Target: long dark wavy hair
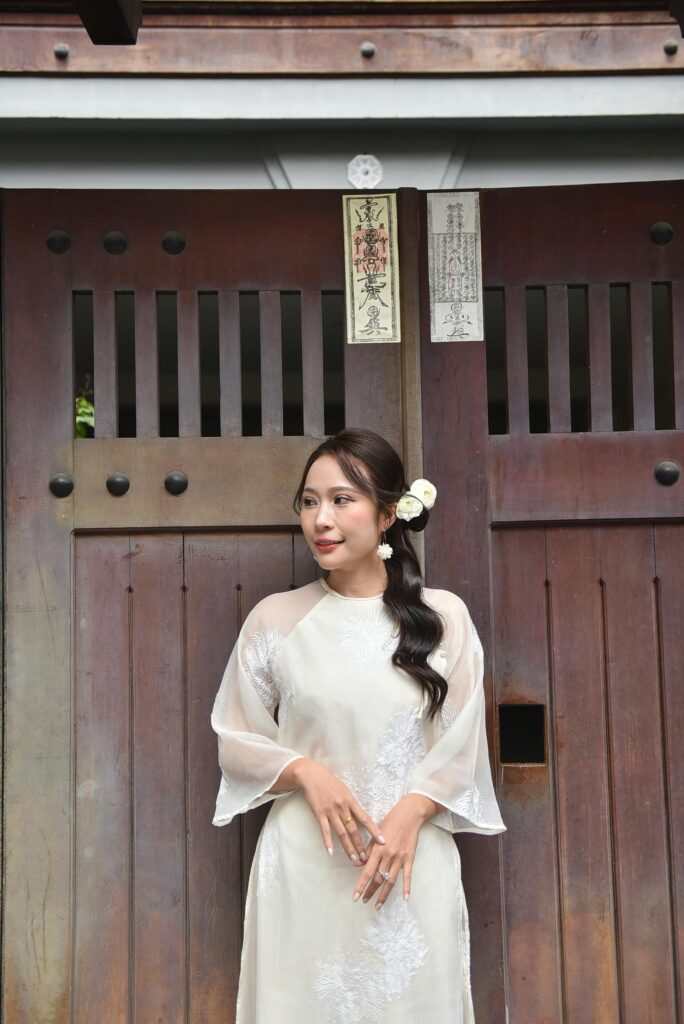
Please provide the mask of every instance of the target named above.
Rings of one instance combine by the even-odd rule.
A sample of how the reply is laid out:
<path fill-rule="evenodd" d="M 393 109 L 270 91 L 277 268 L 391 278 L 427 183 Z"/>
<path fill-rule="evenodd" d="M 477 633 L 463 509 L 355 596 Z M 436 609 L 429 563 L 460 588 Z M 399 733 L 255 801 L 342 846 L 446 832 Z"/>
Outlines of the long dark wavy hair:
<path fill-rule="evenodd" d="M 421 514 L 408 521 L 397 518 L 386 532 L 386 539 L 393 549 L 392 557 L 385 561 L 388 581 L 382 598 L 399 628 L 399 642 L 392 656 L 392 662 L 417 680 L 429 697 L 428 716 L 433 717 L 441 708 L 448 690 L 447 681 L 427 663 L 428 656 L 443 638 L 444 624 L 440 615 L 421 599 L 422 579 L 420 566 L 407 531 L 423 531 L 429 517 L 429 510 L 425 507 Z M 309 456 L 293 501 L 294 510 L 299 514 L 302 506 L 302 494 L 310 467 L 321 455 L 330 454 L 334 456 L 348 479 L 363 492 L 373 498 L 381 513 L 390 513 L 390 507 L 408 490 L 403 463 L 395 449 L 380 435 L 368 429 L 346 428 L 324 440 Z"/>

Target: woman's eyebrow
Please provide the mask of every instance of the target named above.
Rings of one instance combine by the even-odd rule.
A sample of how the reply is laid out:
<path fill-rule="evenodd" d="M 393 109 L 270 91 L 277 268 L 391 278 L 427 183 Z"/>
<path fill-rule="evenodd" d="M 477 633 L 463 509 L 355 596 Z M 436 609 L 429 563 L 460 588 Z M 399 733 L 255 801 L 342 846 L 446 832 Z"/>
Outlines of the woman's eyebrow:
<path fill-rule="evenodd" d="M 352 485 L 347 484 L 345 485 L 339 485 L 329 488 L 329 492 L 344 490 L 357 490 L 357 488 Z M 318 491 L 311 487 L 307 486 L 303 488 L 303 491 L 309 491 L 315 494 L 318 494 Z"/>

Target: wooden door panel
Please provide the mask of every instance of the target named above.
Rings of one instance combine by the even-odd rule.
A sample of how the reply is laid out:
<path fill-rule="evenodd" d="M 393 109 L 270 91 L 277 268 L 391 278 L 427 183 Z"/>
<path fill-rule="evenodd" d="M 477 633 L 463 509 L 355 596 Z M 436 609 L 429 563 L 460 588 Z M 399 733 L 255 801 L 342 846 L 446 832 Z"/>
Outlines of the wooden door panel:
<path fill-rule="evenodd" d="M 75 975 L 73 997 L 75 1019 L 107 1021 L 160 1019 L 211 1024 L 223 1018 L 236 999 L 246 883 L 258 834 L 269 804 L 221 829 L 209 828 L 220 776 L 216 761 L 216 739 L 208 723 L 217 687 L 244 616 L 262 596 L 313 580 L 314 564 L 301 540 L 288 533 L 121 534 L 80 534 L 75 542 L 77 632 L 75 650 L 76 763 L 75 878 L 73 895 Z"/>
<path fill-rule="evenodd" d="M 504 914 L 508 960 L 508 1009 L 512 1020 L 588 1020 L 601 1024 L 676 1021 L 675 943 L 672 929 L 677 897 L 673 837 L 682 826 L 668 798 L 682 773 L 667 757 L 668 740 L 682 715 L 676 705 L 663 704 L 663 681 L 681 671 L 681 654 L 667 660 L 675 645 L 672 626 L 659 612 L 654 583 L 658 543 L 682 545 L 681 526 L 623 525 L 592 527 L 501 528 L 493 531 L 495 650 L 495 684 L 499 704 L 544 704 L 548 753 L 544 764 L 502 763 L 502 815 L 509 828 L 504 835 Z M 669 581 L 671 606 L 682 607 L 682 575 Z"/>

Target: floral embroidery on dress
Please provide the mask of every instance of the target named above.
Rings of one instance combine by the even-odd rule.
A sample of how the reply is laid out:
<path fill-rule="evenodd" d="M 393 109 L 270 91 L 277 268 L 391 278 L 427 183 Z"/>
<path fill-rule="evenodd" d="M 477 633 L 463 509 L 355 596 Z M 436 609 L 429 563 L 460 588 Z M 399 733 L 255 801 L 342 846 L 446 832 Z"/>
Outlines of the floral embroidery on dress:
<path fill-rule="evenodd" d="M 387 1003 L 401 997 L 409 986 L 415 973 L 423 963 L 429 948 L 415 916 L 401 896 L 398 888 L 390 892 L 383 909 L 371 917 L 366 925 L 358 947 L 351 952 L 336 952 L 316 961 L 316 975 L 314 981 L 314 990 L 322 1005 L 322 1012 L 326 1024 L 346 1024 L 350 1022 L 369 1021 L 378 1024 L 384 1021 Z"/>
<path fill-rule="evenodd" d="M 440 729 L 442 734 L 446 732 L 455 722 L 459 713 L 459 709 L 454 699 L 449 695 L 447 695 L 440 710 Z"/>
<path fill-rule="evenodd" d="M 338 638 L 351 667 L 360 668 L 378 665 L 389 658 L 395 649 L 398 635 L 394 636 L 395 626 L 390 614 L 384 607 L 369 611 L 363 611 L 346 619 L 341 623 Z"/>
<path fill-rule="evenodd" d="M 271 628 L 266 630 L 252 634 L 244 653 L 247 674 L 262 703 L 271 715 L 279 699 L 278 688 L 272 672 L 273 660 L 279 651 L 285 638 L 277 628 Z"/>
<path fill-rule="evenodd" d="M 479 788 L 474 783 L 466 792 L 457 798 L 453 805 L 452 810 L 463 817 L 482 825 L 487 826 L 483 819 L 482 797 Z"/>
<path fill-rule="evenodd" d="M 338 773 L 358 801 L 376 822 L 381 821 L 393 806 L 405 795 L 408 776 L 417 763 L 425 756 L 425 743 L 422 720 L 418 711 L 411 706 L 398 710 L 389 721 L 379 740 L 375 763 L 371 765 L 354 766 Z M 360 828 L 365 843 L 370 837 L 366 829 Z"/>
<path fill-rule="evenodd" d="M 484 662 L 484 654 L 482 644 L 481 642 L 475 626 L 471 617 L 470 621 L 472 640 L 473 646 L 475 650 L 479 652 L 481 658 Z"/>
<path fill-rule="evenodd" d="M 280 877 L 280 859 L 278 826 L 276 820 L 271 816 L 266 819 L 262 832 L 259 853 L 258 865 L 257 886 L 259 895 L 265 894 Z"/>

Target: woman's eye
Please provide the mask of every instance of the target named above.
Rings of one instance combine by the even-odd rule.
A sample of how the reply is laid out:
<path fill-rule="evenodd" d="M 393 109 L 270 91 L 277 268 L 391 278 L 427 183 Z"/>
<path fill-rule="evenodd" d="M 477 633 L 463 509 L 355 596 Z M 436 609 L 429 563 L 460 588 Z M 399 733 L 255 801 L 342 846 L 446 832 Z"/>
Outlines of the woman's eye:
<path fill-rule="evenodd" d="M 336 500 L 340 500 L 344 502 L 347 502 L 351 500 L 349 497 L 342 495 L 338 495 L 336 499 Z"/>
<path fill-rule="evenodd" d="M 314 503 L 313 499 L 308 498 L 304 498 L 301 504 L 305 507 L 311 507 Z"/>

